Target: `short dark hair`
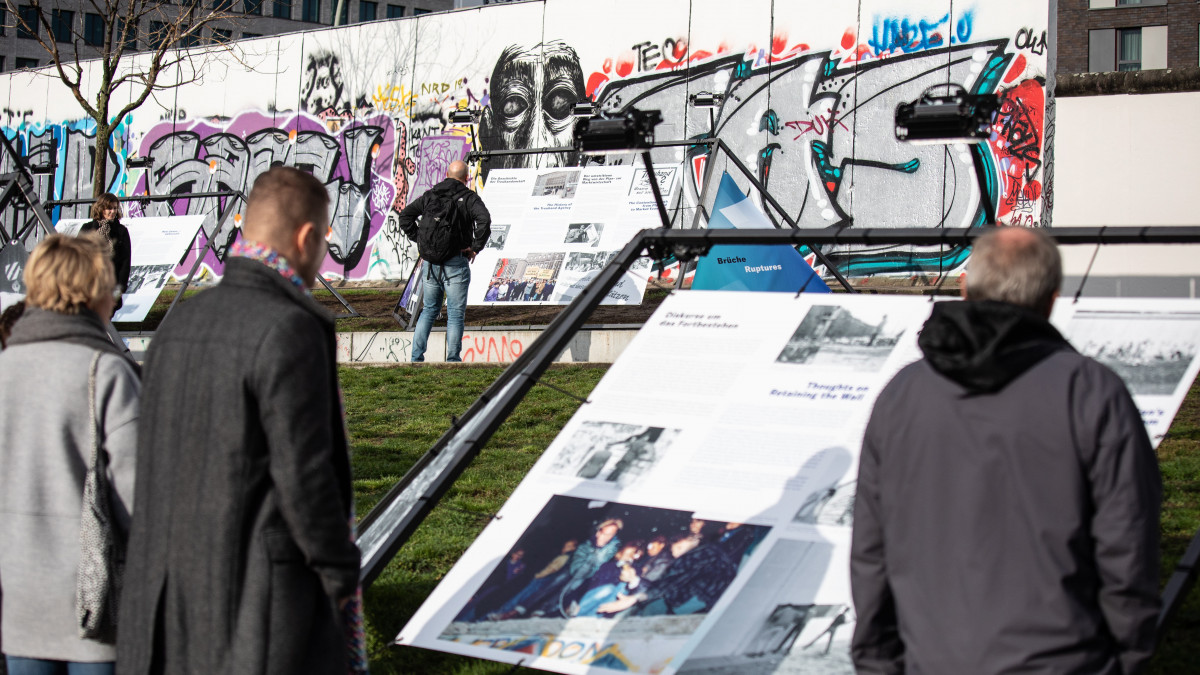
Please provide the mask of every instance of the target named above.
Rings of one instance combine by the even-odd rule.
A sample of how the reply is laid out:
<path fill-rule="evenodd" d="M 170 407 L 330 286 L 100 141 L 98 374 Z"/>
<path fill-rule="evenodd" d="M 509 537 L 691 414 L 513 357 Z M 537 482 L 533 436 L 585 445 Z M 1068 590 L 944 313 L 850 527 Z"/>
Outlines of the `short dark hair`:
<path fill-rule="evenodd" d="M 1061 257 L 1056 244 L 1045 232 L 1037 228 L 996 227 L 975 239 L 967 273 L 967 299 L 1005 302 L 1039 312 L 1049 312 L 1055 295 L 1062 285 L 1062 266 Z"/>
<path fill-rule="evenodd" d="M 262 174 L 256 179 L 247 200 L 245 223 L 254 227 L 266 227 L 273 231 L 284 230 L 292 231 L 307 222 L 313 222 L 324 235 L 324 227 L 328 226 L 330 200 L 325 186 L 313 175 L 293 168 L 277 166 Z"/>

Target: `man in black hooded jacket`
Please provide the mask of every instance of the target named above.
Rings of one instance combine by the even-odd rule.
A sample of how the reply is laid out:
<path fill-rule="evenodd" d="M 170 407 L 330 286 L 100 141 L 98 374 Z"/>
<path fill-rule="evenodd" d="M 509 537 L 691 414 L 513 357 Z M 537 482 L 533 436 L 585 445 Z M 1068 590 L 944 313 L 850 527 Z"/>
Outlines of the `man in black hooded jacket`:
<path fill-rule="evenodd" d="M 986 674 L 1003 673 L 1068 673 L 1113 675 L 1137 672 L 1151 657 L 1158 609 L 1160 480 L 1155 457 L 1138 411 L 1121 380 L 1107 368 L 1077 353 L 1047 320 L 1063 275 L 1056 245 L 1042 231 L 1000 227 L 976 240 L 962 302 L 937 303 L 918 340 L 925 358 L 901 371 L 881 393 L 868 424 L 861 454 L 852 547 L 851 580 L 858 619 L 851 648 L 858 673 Z"/>

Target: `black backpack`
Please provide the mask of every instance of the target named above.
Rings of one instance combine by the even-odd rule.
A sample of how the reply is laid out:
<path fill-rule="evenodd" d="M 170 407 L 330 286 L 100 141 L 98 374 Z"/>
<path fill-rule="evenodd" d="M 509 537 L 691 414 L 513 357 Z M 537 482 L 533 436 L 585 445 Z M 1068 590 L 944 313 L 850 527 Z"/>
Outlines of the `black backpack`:
<path fill-rule="evenodd" d="M 467 219 L 465 215 L 466 206 L 464 202 L 466 192 L 456 195 L 449 191 L 437 190 L 430 190 L 426 195 L 417 238 L 418 251 L 422 259 L 435 264 L 442 264 L 458 254 L 469 245 L 470 240 L 464 232 Z"/>

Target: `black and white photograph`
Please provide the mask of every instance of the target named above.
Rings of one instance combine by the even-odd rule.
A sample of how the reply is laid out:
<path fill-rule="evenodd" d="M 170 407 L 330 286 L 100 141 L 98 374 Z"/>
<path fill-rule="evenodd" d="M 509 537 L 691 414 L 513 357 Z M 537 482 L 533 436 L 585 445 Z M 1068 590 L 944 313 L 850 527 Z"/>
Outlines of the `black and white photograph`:
<path fill-rule="evenodd" d="M 143 265 L 130 268 L 130 275 L 128 287 L 124 290 L 126 294 L 135 294 L 144 287 L 161 289 L 174 266 L 170 265 Z"/>
<path fill-rule="evenodd" d="M 564 243 L 569 244 L 584 244 L 596 248 L 599 244 L 600 238 L 604 228 L 604 223 L 570 223 L 568 227 L 566 235 L 564 239 Z"/>
<path fill-rule="evenodd" d="M 564 268 L 566 271 L 584 273 L 599 271 L 615 256 L 618 251 L 602 251 L 593 253 L 570 253 L 567 258 Z"/>
<path fill-rule="evenodd" d="M 777 362 L 874 372 L 882 368 L 904 332 L 904 327 L 894 318 L 890 319 L 886 311 L 860 307 L 852 308 L 834 305 L 814 305 L 809 310 L 777 358 Z"/>
<path fill-rule="evenodd" d="M 852 607 L 846 602 L 822 601 L 820 587 L 830 563 L 833 547 L 829 542 L 781 539 L 777 541 L 705 638 L 677 672 L 689 675 L 806 675 L 814 674 L 852 675 L 854 671 L 850 658 L 849 647 L 855 620 Z"/>
<path fill-rule="evenodd" d="M 493 249 L 502 250 L 505 246 L 511 225 L 507 224 L 492 224 L 490 236 L 485 245 L 485 249 Z"/>
<path fill-rule="evenodd" d="M 567 620 L 594 619 L 600 629 L 610 630 L 614 622 L 627 622 L 643 631 L 662 631 L 676 635 L 680 626 L 698 627 L 699 622 L 687 619 L 708 614 L 771 529 L 767 526 L 696 519 L 692 512 L 553 495 L 511 549 L 506 550 L 441 635 L 442 639 L 454 639 L 460 634 L 485 635 L 490 631 L 510 635 L 514 630 L 528 634 L 559 633 Z"/>
<path fill-rule="evenodd" d="M 856 491 L 856 481 L 851 479 L 837 484 L 831 484 L 815 491 L 808 496 L 794 515 L 793 522 L 802 524 L 843 527 L 850 528 L 853 524 L 853 509 Z"/>
<path fill-rule="evenodd" d="M 539 175 L 535 181 L 532 196 L 537 197 L 554 197 L 562 199 L 574 199 L 580 180 L 581 170 L 575 170 L 567 170 L 555 171 Z"/>
<path fill-rule="evenodd" d="M 1133 395 L 1170 395 L 1175 392 L 1196 355 L 1200 337 L 1200 314 L 1152 311 L 1089 311 L 1079 310 L 1066 327 L 1066 338 L 1079 352 L 1104 364 L 1120 376 Z"/>
<path fill-rule="evenodd" d="M 583 423 L 559 448 L 550 469 L 550 473 L 609 483 L 622 487 L 630 485 L 646 474 L 663 458 L 680 430 L 612 422 L 587 421 Z"/>

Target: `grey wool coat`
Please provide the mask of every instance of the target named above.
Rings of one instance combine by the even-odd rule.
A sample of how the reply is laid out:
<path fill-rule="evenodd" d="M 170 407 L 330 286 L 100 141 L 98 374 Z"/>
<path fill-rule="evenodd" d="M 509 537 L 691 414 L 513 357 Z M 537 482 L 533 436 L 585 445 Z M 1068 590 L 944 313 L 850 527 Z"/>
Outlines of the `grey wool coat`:
<path fill-rule="evenodd" d="M 134 516 L 120 617 L 117 672 L 125 675 L 318 674 L 347 672 L 346 637 L 336 604 L 356 591 L 360 556 L 350 536 L 351 486 L 349 458 L 336 379 L 333 322 L 323 309 L 274 270 L 252 259 L 230 258 L 222 282 L 181 305 L 160 328 L 148 352 L 138 454 L 140 475 L 136 497 L 143 506 Z"/>
<path fill-rule="evenodd" d="M 92 452 L 92 430 L 88 407 L 88 384 L 90 365 L 97 351 L 103 352 L 97 367 L 95 404 L 101 444 L 110 458 L 109 475 L 114 491 L 112 502 L 119 525 L 127 526 L 134 490 L 136 437 L 140 384 L 134 365 L 124 358 L 109 340 L 99 317 L 89 311 L 70 316 L 30 307 L 15 325 L 8 349 L 0 353 L 0 619 L 0 651 L 12 656 L 81 662 L 106 662 L 115 659 L 113 646 L 79 638 L 75 601 L 83 486 Z"/>

